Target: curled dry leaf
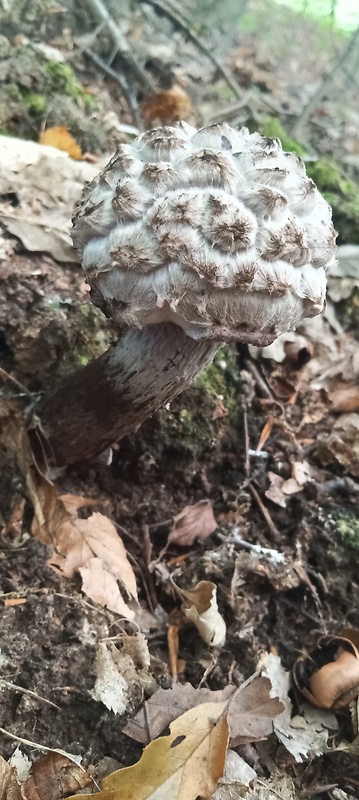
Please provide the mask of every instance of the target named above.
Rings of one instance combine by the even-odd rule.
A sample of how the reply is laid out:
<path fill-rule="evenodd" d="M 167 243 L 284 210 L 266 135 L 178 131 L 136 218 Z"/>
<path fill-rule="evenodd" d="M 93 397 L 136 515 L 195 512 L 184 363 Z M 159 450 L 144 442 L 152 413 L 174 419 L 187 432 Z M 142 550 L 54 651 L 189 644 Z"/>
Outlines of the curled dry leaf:
<path fill-rule="evenodd" d="M 61 800 L 71 792 L 78 791 L 92 784 L 92 779 L 88 772 L 72 762 L 69 758 L 57 752 L 49 752 L 48 754 L 33 764 L 30 776 L 22 786 L 22 797 L 28 800 Z"/>
<path fill-rule="evenodd" d="M 217 585 L 210 581 L 200 581 L 193 590 L 184 591 L 183 593 L 185 600 L 183 611 L 186 617 L 193 622 L 206 644 L 219 647 L 224 644 L 226 635 L 226 624 L 218 609 L 217 598 Z"/>
<path fill-rule="evenodd" d="M 297 659 L 293 667 L 293 678 L 298 689 L 311 703 L 320 708 L 332 709 L 334 710 L 348 706 L 359 695 L 359 651 L 350 637 L 351 631 L 346 629 L 347 636 L 326 636 L 319 639 L 317 648 L 307 657 L 301 657 Z M 358 639 L 359 633 L 354 630 L 353 635 Z"/>
<path fill-rule="evenodd" d="M 94 796 L 100 800 L 162 800 L 195 800 L 199 797 L 208 798 L 212 796 L 223 773 L 228 743 L 228 731 L 226 703 L 206 703 L 189 710 L 170 725 L 170 734 L 154 741 L 145 749 L 139 762 L 133 766 L 116 771 L 104 779 L 102 791 Z M 77 800 L 73 797 L 69 800 Z"/>
<path fill-rule="evenodd" d="M 33 763 L 30 776 L 23 782 L 18 777 L 16 768 L 7 763 L 0 756 L 0 800 L 61 800 L 72 792 L 76 792 L 92 784 L 91 775 L 64 755 L 53 751 L 47 754 L 39 760 Z"/>
<path fill-rule="evenodd" d="M 205 539 L 209 537 L 218 527 L 213 512 L 213 507 L 209 500 L 203 500 L 195 504 L 184 507 L 182 511 L 174 517 L 174 524 L 169 536 L 168 543 L 174 543 L 181 546 L 191 546 L 194 542 L 196 538 Z"/>

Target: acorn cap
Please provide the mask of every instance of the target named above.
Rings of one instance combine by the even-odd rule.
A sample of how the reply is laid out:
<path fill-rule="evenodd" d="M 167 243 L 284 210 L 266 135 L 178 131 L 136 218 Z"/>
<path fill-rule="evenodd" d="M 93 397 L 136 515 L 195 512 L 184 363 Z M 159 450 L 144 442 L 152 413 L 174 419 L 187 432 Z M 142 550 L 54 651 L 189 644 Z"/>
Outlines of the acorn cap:
<path fill-rule="evenodd" d="M 326 288 L 326 269 L 335 262 L 335 232 L 332 224 L 330 208 L 306 173 L 303 161 L 294 153 L 284 153 L 279 140 L 265 138 L 244 128 L 238 131 L 226 124 L 214 125 L 197 131 L 183 122 L 174 127 L 163 127 L 141 134 L 130 144 L 122 144 L 102 173 L 87 187 L 74 219 L 73 239 L 91 287 L 93 302 L 118 323 L 138 327 L 153 323 L 174 322 L 194 339 L 237 340 L 263 346 L 269 344 L 280 334 L 295 327 L 303 317 L 313 316 L 323 311 Z"/>

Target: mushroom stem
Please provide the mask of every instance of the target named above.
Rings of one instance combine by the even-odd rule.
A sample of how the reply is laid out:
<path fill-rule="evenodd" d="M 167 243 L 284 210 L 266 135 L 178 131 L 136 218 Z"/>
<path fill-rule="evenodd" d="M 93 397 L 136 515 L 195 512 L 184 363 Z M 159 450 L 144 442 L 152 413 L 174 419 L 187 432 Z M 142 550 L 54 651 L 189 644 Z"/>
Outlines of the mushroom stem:
<path fill-rule="evenodd" d="M 57 465 L 68 464 L 93 457 L 121 438 L 137 429 L 141 423 L 162 406 L 173 399 L 185 389 L 203 367 L 209 364 L 222 343 L 211 340 L 195 340 L 186 335 L 180 327 L 171 323 L 161 323 L 140 329 L 129 329 L 108 351 L 85 367 L 63 379 L 43 397 L 39 405 L 38 410 L 43 432 L 50 446 L 51 458 Z"/>

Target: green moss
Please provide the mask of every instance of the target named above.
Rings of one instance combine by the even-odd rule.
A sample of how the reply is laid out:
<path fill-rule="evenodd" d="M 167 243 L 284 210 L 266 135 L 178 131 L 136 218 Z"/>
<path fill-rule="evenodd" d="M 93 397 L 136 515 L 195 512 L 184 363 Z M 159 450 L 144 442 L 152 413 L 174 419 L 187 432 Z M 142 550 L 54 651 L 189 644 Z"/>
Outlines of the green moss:
<path fill-rule="evenodd" d="M 23 101 L 25 106 L 31 114 L 38 115 L 36 114 L 41 114 L 45 111 L 46 105 L 46 97 L 41 94 L 31 92 L 27 92 L 23 91 Z"/>
<path fill-rule="evenodd" d="M 336 523 L 336 528 L 343 546 L 347 550 L 359 552 L 359 517 L 353 513 L 346 512 L 346 515 L 338 516 Z"/>
<path fill-rule="evenodd" d="M 73 309 L 73 313 L 76 317 L 71 321 L 71 311 L 67 315 L 69 324 L 73 326 L 72 347 L 64 352 L 59 369 L 59 375 L 66 375 L 73 371 L 78 367 L 85 366 L 91 361 L 106 351 L 112 342 L 113 336 L 110 331 L 110 327 L 101 312 L 91 304 L 85 304 Z M 56 307 L 53 302 L 52 307 Z M 81 330 L 81 334 L 77 333 Z"/>
<path fill-rule="evenodd" d="M 333 222 L 339 234 L 339 244 L 347 243 L 359 244 L 359 185 L 355 180 L 348 178 L 337 163 L 329 158 L 322 158 L 315 162 L 307 164 L 307 172 L 333 209 Z"/>
<path fill-rule="evenodd" d="M 305 148 L 299 143 L 288 135 L 283 126 L 279 118 L 266 116 L 262 119 L 260 127 L 260 134 L 269 138 L 277 138 L 281 141 L 284 152 L 294 152 L 302 156 L 305 154 Z"/>
<path fill-rule="evenodd" d="M 83 95 L 83 89 L 77 81 L 74 73 L 71 67 L 67 64 L 50 60 L 45 63 L 45 72 L 51 85 L 52 90 L 56 92 L 62 92 L 76 101 L 78 97 Z"/>
<path fill-rule="evenodd" d="M 217 447 L 223 448 L 239 429 L 239 416 L 241 412 L 240 395 L 241 391 L 235 346 L 218 351 L 213 363 L 199 375 L 192 386 L 171 403 L 170 408 L 161 410 L 151 421 L 146 434 L 150 440 L 151 452 L 157 460 L 166 450 L 180 456 L 197 458 Z"/>

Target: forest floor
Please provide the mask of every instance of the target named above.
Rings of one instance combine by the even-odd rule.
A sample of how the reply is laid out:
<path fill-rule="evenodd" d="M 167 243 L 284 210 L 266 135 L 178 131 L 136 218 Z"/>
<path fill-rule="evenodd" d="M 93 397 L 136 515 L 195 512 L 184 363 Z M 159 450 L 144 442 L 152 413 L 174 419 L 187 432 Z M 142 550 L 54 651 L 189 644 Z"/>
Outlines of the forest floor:
<path fill-rule="evenodd" d="M 122 127 L 113 124 L 107 147 L 101 147 L 100 115 L 91 117 L 93 139 L 84 133 L 80 145 L 95 156 L 63 169 L 65 158 L 49 159 L 45 169 L 30 172 L 39 155 L 25 153 L 17 143 L 6 166 L 17 177 L 1 177 L 0 365 L 2 369 L 0 513 L 0 754 L 28 780 L 22 795 L 30 800 L 59 800 L 78 790 L 95 793 L 104 775 L 137 762 L 156 725 L 149 699 L 160 689 L 169 691 L 177 668 L 183 711 L 194 705 L 191 689 L 209 689 L 208 699 L 223 698 L 226 687 L 239 687 L 254 674 L 271 678 L 268 653 L 280 670 L 283 700 L 285 679 L 297 658 L 314 650 L 319 637 L 353 629 L 358 643 L 359 466 L 358 249 L 355 238 L 342 237 L 338 271 L 330 280 L 326 315 L 308 322 L 264 351 L 243 346 L 225 348 L 191 389 L 144 424 L 137 434 L 114 443 L 111 464 L 106 456 L 49 473 L 35 493 L 48 522 L 54 521 L 41 493 L 49 481 L 72 515 L 77 533 L 83 523 L 96 521 L 99 536 L 117 536 L 124 544 L 139 596 L 135 602 L 132 578 L 121 577 L 115 598 L 107 583 L 101 593 L 85 559 L 69 545 L 64 563 L 50 541 L 33 521 L 34 495 L 27 480 L 35 467 L 19 444 L 31 412 L 23 385 L 36 398 L 63 374 L 102 352 L 115 337 L 108 323 L 90 305 L 80 264 L 67 257 L 71 185 L 78 196 L 82 186 L 106 159 L 103 152 L 133 134 L 125 128 L 136 123 L 126 109 Z M 359 797 L 359 754 L 358 717 L 353 704 L 336 712 L 317 710 L 290 688 L 290 714 L 274 732 L 244 734 L 233 750 L 253 770 L 247 782 L 239 770 L 235 784 L 224 784 L 218 797 L 343 799 Z M 225 642 L 211 648 L 183 615 L 184 596 L 202 580 L 217 587 L 218 607 L 226 627 Z M 57 234 L 41 253 L 29 235 L 25 223 L 50 211 Z M 77 771 L 62 784 L 66 758 L 80 757 L 86 772 Z M 160 733 L 179 715 L 168 711 L 169 700 L 162 694 L 157 701 L 164 718 Z M 0 766 L 0 800 L 11 800 L 9 774 Z M 100 95 L 104 79 L 91 72 L 91 92 Z M 146 720 L 127 728 L 146 700 Z M 212 100 L 202 95 L 202 117 L 208 116 Z M 60 750 L 66 754 L 62 763 L 45 761 Z M 142 119 L 152 123 L 154 111 L 139 108 Z M 117 665 L 124 682 L 119 689 L 113 674 Z M 72 53 L 70 68 L 83 74 Z M 38 773 L 31 772 L 32 761 L 42 765 Z M 332 152 L 327 140 L 322 153 Z M 177 64 L 177 78 L 185 69 Z"/>

